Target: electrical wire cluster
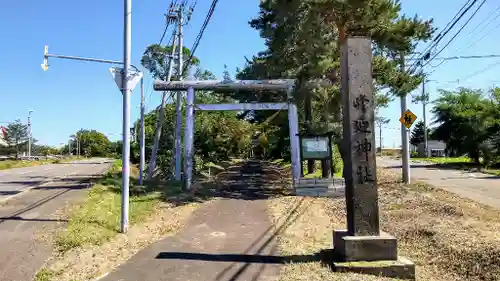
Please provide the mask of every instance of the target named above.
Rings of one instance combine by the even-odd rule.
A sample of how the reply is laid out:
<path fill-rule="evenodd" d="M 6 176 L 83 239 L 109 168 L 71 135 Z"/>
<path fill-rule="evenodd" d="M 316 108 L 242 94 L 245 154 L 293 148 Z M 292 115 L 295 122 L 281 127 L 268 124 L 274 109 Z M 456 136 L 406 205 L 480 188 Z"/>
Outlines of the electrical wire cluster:
<path fill-rule="evenodd" d="M 166 23 L 160 39 L 159 44 L 160 46 L 162 44 L 170 26 L 178 20 L 175 16 L 175 9 L 179 4 L 181 7 L 185 7 L 190 6 L 187 10 L 186 17 L 186 21 L 180 24 L 186 25 L 190 22 L 195 8 L 197 4 L 197 0 L 190 4 L 189 5 L 188 0 L 184 0 L 180 3 L 176 0 L 174 1 L 172 0 L 170 5 L 168 14 L 166 14 Z M 205 31 L 210 21 L 218 1 L 219 0 L 213 0 L 208 12 L 197 36 L 190 50 L 190 55 L 187 60 L 184 61 L 183 66 L 181 73 L 180 72 L 181 77 L 185 75 L 186 71 L 188 70 L 194 56 L 196 50 L 199 45 Z M 172 31 L 171 36 L 168 41 L 173 43 L 175 39 L 176 27 Z M 152 86 L 153 82 L 152 80 L 150 84 L 151 89 L 147 99 L 149 101 L 153 91 Z M 171 99 L 172 95 L 168 98 Z"/>
<path fill-rule="evenodd" d="M 443 47 L 436 51 L 435 50 L 440 42 L 446 37 L 458 23 L 476 4 L 480 0 L 468 0 L 461 8 L 447 25 L 443 29 L 432 41 L 427 48 L 426 47 L 422 53 L 422 56 L 412 64 L 408 70 L 408 72 L 413 73 L 421 73 L 426 66 L 430 64 L 439 54 L 451 44 L 470 22 L 475 16 L 478 12 L 483 6 L 487 0 L 482 0 L 480 3 L 466 21 L 450 39 L 445 43 Z"/>
<path fill-rule="evenodd" d="M 197 48 L 210 21 L 218 1 L 219 0 L 213 0 L 211 5 L 199 32 L 191 48 L 190 56 L 184 64 L 181 74 L 182 75 L 184 75 L 189 67 L 190 64 L 194 56 L 194 54 Z M 195 2 L 194 6 L 195 4 L 196 6 L 196 0 Z"/>

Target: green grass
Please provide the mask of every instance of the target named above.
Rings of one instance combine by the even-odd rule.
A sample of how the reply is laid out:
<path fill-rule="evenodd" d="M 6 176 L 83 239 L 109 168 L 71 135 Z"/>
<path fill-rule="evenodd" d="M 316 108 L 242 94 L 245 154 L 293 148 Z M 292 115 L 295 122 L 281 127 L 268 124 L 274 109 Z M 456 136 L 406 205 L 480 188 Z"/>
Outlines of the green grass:
<path fill-rule="evenodd" d="M 471 163 L 471 160 L 467 157 L 437 157 L 433 158 L 429 157 L 430 158 L 412 158 L 412 160 L 417 160 L 435 163 L 438 164 L 454 164 Z"/>
<path fill-rule="evenodd" d="M 75 206 L 70 210 L 67 227 L 56 235 L 55 243 L 57 251 L 64 252 L 74 248 L 89 245 L 100 245 L 106 242 L 119 233 L 120 229 L 121 213 L 121 167 L 119 159 L 113 165 L 107 174 L 96 184 L 90 190 L 86 200 Z M 166 187 L 158 183 L 150 183 L 145 187 L 133 185 L 137 181 L 136 177 L 132 176 L 130 181 L 131 185 L 130 189 L 129 224 L 132 225 L 143 221 L 154 212 L 159 203 L 167 196 L 180 193 L 181 187 L 174 184 L 168 186 L 168 192 L 160 192 Z M 137 174 L 137 169 L 131 171 L 132 175 Z"/>
<path fill-rule="evenodd" d="M 434 163 L 440 165 L 445 165 L 459 169 L 465 170 L 469 170 L 475 168 L 477 168 L 477 164 L 473 163 L 468 157 L 437 157 L 435 158 L 412 158 L 412 160 L 416 160 Z M 481 169 L 482 172 L 493 175 L 500 175 L 500 169 L 496 169 L 488 167 Z"/>
<path fill-rule="evenodd" d="M 34 280 L 35 281 L 50 281 L 54 279 L 55 273 L 49 269 L 43 268 L 35 275 Z"/>
<path fill-rule="evenodd" d="M 0 170 L 25 167 L 30 167 L 48 164 L 63 163 L 80 159 L 82 159 L 82 157 L 70 157 L 72 158 L 60 159 L 52 159 L 36 160 L 38 161 L 32 160 L 10 160 L 0 161 Z"/>

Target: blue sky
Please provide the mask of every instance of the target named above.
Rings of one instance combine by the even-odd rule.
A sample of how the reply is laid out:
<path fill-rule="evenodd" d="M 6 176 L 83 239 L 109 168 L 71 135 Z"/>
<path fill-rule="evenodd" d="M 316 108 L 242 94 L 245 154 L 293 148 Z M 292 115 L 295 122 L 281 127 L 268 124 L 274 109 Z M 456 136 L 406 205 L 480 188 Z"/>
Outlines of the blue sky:
<path fill-rule="evenodd" d="M 81 128 L 91 128 L 106 133 L 113 141 L 120 138 L 122 119 L 122 98 L 108 71 L 109 65 L 56 59 L 49 59 L 50 69 L 44 73 L 39 66 L 43 60 L 43 46 L 49 44 L 49 53 L 56 54 L 92 57 L 116 60 L 122 60 L 123 44 L 123 1 L 106 1 L 88 0 L 83 2 L 56 0 L 19 0 L 4 2 L 0 11 L 0 36 L 4 39 L 0 59 L 4 66 L 0 68 L 2 108 L 0 112 L 0 123 L 20 118 L 25 123 L 29 109 L 35 110 L 32 116 L 33 136 L 44 144 L 57 145 L 67 141 L 70 135 Z M 225 63 L 232 70 L 244 64 L 244 56 L 250 57 L 264 47 L 258 33 L 249 27 L 246 22 L 258 13 L 258 1 L 240 1 L 220 0 L 196 54 L 200 58 L 203 67 L 212 71 L 220 77 Z M 147 45 L 158 42 L 164 27 L 164 15 L 171 1 L 147 0 L 132 0 L 132 63 L 138 66 L 143 51 Z M 489 0 L 464 31 L 439 57 L 462 55 L 497 54 L 499 34 L 492 30 L 500 24 L 500 15 L 484 29 L 480 26 L 470 35 L 472 29 L 500 6 Z M 429 79 L 440 81 L 429 83 L 427 88 L 433 100 L 437 88 L 453 88 L 459 86 L 468 86 L 482 88 L 494 86 L 496 72 L 493 68 L 459 84 L 446 82 L 463 78 L 495 62 L 500 59 L 450 61 L 438 67 Z M 438 1 L 422 0 L 407 0 L 403 5 L 404 12 L 410 15 L 417 14 L 423 18 L 434 18 L 436 27 L 443 27 L 454 15 L 465 1 L 449 0 Z M 384 132 L 384 146 L 400 145 L 399 122 L 399 99 L 381 112 L 391 120 Z M 199 0 L 190 24 L 185 29 L 185 46 L 191 47 L 212 1 Z M 149 77 L 146 81 L 146 94 L 149 110 L 161 101 L 157 92 L 150 94 L 151 84 Z M 139 116 L 139 88 L 137 87 L 132 96 L 132 122 Z M 422 117 L 421 105 L 408 104 L 410 108 L 417 116 Z M 480 39 L 474 46 L 468 45 Z M 499 9 L 490 19 L 500 13 Z M 436 60 L 432 65 L 440 63 Z"/>

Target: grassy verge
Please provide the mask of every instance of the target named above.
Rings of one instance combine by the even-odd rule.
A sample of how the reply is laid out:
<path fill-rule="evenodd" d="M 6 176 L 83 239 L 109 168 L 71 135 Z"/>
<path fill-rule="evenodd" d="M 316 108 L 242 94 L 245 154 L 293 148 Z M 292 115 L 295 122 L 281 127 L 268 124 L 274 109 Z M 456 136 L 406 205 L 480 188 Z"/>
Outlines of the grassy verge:
<path fill-rule="evenodd" d="M 412 158 L 412 160 L 422 161 L 435 163 L 438 164 L 454 164 L 471 163 L 470 159 L 466 157 L 442 157 L 430 158 L 432 157 L 426 158 L 420 158 L 414 157 L 416 158 Z"/>
<path fill-rule="evenodd" d="M 67 225 L 56 233 L 54 241 L 55 251 L 53 257 L 36 276 L 35 281 L 62 280 L 90 280 L 111 270 L 120 263 L 126 260 L 141 248 L 161 238 L 162 236 L 175 233 L 198 205 L 199 203 L 173 202 L 168 199 L 181 194 L 180 184 L 170 183 L 149 183 L 146 187 L 134 185 L 138 172 L 136 168 L 131 168 L 131 179 L 129 215 L 130 228 L 127 234 L 119 234 L 121 214 L 121 166 L 118 160 L 112 167 L 109 172 L 90 189 L 85 200 L 70 207 L 65 211 L 68 221 Z"/>
<path fill-rule="evenodd" d="M 60 159 L 50 159 L 33 161 L 29 160 L 10 160 L 0 161 L 0 170 L 10 169 L 14 168 L 29 167 L 38 166 L 48 164 L 62 163 L 77 160 L 82 158 L 80 157 L 70 157 L 72 158 Z"/>
<path fill-rule="evenodd" d="M 405 256 L 416 263 L 418 280 L 440 281 L 497 280 L 500 275 L 500 236 L 497 231 L 500 227 L 500 211 L 454 195 L 445 191 L 418 183 L 406 186 L 401 184 L 396 176 L 385 171 L 379 171 L 379 198 L 381 213 L 381 226 L 383 230 L 395 235 L 398 239 L 400 255 Z M 293 221 L 279 236 L 279 245 L 283 255 L 313 255 L 323 249 L 332 248 L 332 230 L 345 228 L 345 199 L 319 198 L 283 197 L 270 200 L 269 209 L 275 222 L 279 223 L 287 215 L 297 208 Z M 362 280 L 396 280 L 367 275 L 334 273 L 319 262 L 309 262 L 307 263 L 293 263 L 285 266 L 281 275 L 280 281 L 305 280 L 343 280 L 347 281 Z"/>
<path fill-rule="evenodd" d="M 434 158 L 412 158 L 412 160 L 422 161 L 427 162 L 434 163 L 442 166 L 464 170 L 477 170 L 477 165 L 471 161 L 468 157 L 438 157 Z M 496 169 L 489 167 L 487 168 L 481 168 L 481 172 L 494 175 L 500 175 L 500 169 Z"/>

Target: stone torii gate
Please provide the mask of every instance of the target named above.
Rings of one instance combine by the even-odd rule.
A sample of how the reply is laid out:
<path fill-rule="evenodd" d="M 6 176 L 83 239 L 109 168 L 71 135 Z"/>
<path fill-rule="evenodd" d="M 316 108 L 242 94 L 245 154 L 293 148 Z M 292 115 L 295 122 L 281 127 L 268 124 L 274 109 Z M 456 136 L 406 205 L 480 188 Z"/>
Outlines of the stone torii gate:
<path fill-rule="evenodd" d="M 178 81 L 167 82 L 163 81 L 155 81 L 154 86 L 154 91 L 187 91 L 186 125 L 185 132 L 185 147 L 184 151 L 185 163 L 184 177 L 186 189 L 191 189 L 193 170 L 193 152 L 194 130 L 194 114 L 195 110 L 216 111 L 276 110 L 288 110 L 291 152 L 292 172 L 293 182 L 296 183 L 299 179 L 301 175 L 299 136 L 299 131 L 297 107 L 293 98 L 293 93 L 296 81 L 293 79 L 278 79 L 274 80 L 230 80 Z M 286 102 L 274 103 L 238 103 L 216 104 L 195 104 L 195 90 L 232 91 L 244 90 L 257 91 L 268 90 L 282 92 L 286 92 L 287 99 Z"/>

